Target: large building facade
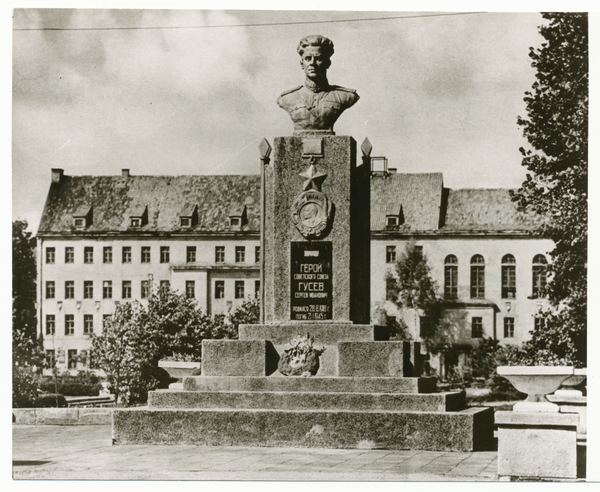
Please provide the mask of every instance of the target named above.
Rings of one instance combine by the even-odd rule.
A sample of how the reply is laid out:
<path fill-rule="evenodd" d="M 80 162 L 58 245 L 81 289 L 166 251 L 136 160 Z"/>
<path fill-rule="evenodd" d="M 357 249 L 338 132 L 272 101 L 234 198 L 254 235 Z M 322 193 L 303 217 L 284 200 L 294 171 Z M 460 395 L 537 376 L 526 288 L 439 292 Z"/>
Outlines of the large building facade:
<path fill-rule="evenodd" d="M 37 236 L 38 266 L 38 321 L 48 359 L 55 360 L 59 371 L 87 369 L 92 334 L 101 332 L 104 317 L 110 316 L 118 302 L 146 302 L 153 289 L 166 285 L 196 301 L 208 313 L 226 313 L 258 294 L 260 249 L 260 176 L 133 176 L 125 169 L 120 176 L 66 176 L 62 170 L 55 169 Z M 540 218 L 517 211 L 506 189 L 451 190 L 444 188 L 441 174 L 400 174 L 385 166 L 371 175 L 371 282 L 372 322 L 382 324 L 384 318 L 406 317 L 389 298 L 385 279 L 407 242 L 413 243 L 424 252 L 441 295 L 450 301 L 445 320 L 451 331 L 452 345 L 465 348 L 458 357 L 485 335 L 514 345 L 526 340 L 546 302 L 536 294 L 544 286 L 548 254 L 554 243 L 533 234 L 540 225 Z M 461 364 L 455 353 L 437 358 L 433 366 L 442 377 L 449 365 Z M 407 319 L 413 338 L 418 340 L 420 317 L 415 312 L 413 322 Z"/>

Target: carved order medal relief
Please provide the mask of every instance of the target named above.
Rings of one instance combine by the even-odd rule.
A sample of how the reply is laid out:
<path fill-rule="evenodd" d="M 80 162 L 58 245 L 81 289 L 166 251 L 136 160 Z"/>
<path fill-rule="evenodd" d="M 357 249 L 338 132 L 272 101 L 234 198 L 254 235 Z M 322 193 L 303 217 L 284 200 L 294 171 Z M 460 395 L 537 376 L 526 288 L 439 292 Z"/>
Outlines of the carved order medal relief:
<path fill-rule="evenodd" d="M 331 210 L 331 205 L 326 196 L 322 192 L 314 190 L 310 190 L 302 193 L 297 197 L 292 206 L 292 218 L 296 226 L 302 235 L 306 238 L 319 238 L 327 227 Z"/>

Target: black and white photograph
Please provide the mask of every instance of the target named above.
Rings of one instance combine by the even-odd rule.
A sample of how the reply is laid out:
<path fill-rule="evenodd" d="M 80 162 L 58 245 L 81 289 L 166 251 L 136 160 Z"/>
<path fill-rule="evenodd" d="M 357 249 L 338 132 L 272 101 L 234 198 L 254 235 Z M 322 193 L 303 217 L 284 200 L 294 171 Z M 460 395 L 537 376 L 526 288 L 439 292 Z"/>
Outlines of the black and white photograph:
<path fill-rule="evenodd" d="M 239 9 L 176 6 L 16 7 L 12 9 L 11 181 L 12 193 L 12 483 L 43 481 L 357 482 L 589 482 L 599 479 L 588 451 L 588 163 L 590 44 L 596 14 L 577 9 L 557 11 L 440 10 L 393 10 L 353 3 L 326 10 L 249 6 Z"/>

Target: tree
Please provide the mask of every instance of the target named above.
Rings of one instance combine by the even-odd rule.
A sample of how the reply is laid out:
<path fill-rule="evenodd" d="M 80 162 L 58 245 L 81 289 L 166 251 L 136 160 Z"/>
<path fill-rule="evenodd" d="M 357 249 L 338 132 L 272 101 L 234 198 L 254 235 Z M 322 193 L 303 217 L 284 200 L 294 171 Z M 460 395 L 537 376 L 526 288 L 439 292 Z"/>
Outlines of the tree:
<path fill-rule="evenodd" d="M 547 221 L 539 233 L 554 240 L 555 248 L 550 253 L 552 261 L 549 267 L 549 281 L 545 291 L 553 308 L 544 313 L 545 325 L 533 331 L 531 340 L 524 346 L 530 357 L 534 357 L 536 353 L 545 353 L 578 365 L 587 365 L 587 286 L 588 108 L 589 99 L 588 82 L 588 22 L 586 13 L 544 13 L 543 17 L 549 20 L 549 26 L 540 26 L 540 32 L 546 41 L 539 50 L 530 48 L 530 58 L 537 71 L 532 93 L 527 91 L 525 99 L 528 118 L 518 118 L 518 124 L 523 127 L 523 133 L 532 149 L 519 149 L 523 155 L 522 164 L 531 172 L 513 198 L 521 208 L 532 210 L 546 217 Z"/>
<path fill-rule="evenodd" d="M 444 302 L 437 294 L 435 284 L 431 276 L 431 270 L 426 257 L 420 248 L 416 247 L 414 241 L 410 241 L 399 255 L 394 267 L 394 272 L 389 272 L 386 278 L 387 289 L 397 306 L 401 309 L 408 309 L 421 310 L 423 313 L 420 336 L 427 340 L 434 337 L 442 319 Z"/>
<path fill-rule="evenodd" d="M 111 390 L 118 405 L 122 401 L 129 405 L 129 389 L 134 387 L 141 374 L 141 361 L 139 360 L 137 342 L 141 337 L 139 320 L 139 314 L 129 302 L 116 306 L 113 315 L 105 319 L 102 334 L 94 335 L 92 341 L 92 355 L 94 364 L 105 372 Z"/>
<path fill-rule="evenodd" d="M 12 293 L 13 297 L 12 308 L 12 315 L 13 329 L 23 333 L 29 338 L 35 340 L 36 336 L 36 273 L 35 240 L 32 236 L 31 232 L 27 231 L 28 223 L 24 220 L 17 220 L 12 222 L 12 269 L 13 273 L 12 284 Z"/>
<path fill-rule="evenodd" d="M 27 229 L 28 223 L 24 220 L 17 220 L 12 222 L 12 294 L 13 298 L 12 305 L 12 393 L 13 407 L 24 407 L 33 406 L 39 388 L 36 372 L 43 366 L 43 354 L 36 339 L 36 275 L 35 240 Z"/>
<path fill-rule="evenodd" d="M 126 405 L 146 401 L 148 391 L 167 385 L 171 381 L 165 371 L 158 368 L 158 361 L 167 358 L 189 361 L 201 361 L 202 339 L 237 338 L 237 325 L 226 323 L 223 315 L 210 316 L 197 307 L 196 302 L 167 288 L 162 288 L 149 298 L 147 308 L 136 303 L 136 307 L 129 303 L 122 304 L 117 307 L 113 316 L 109 318 L 102 334 L 94 337 L 92 344 L 92 357 L 96 365 L 106 372 L 110 385 L 118 401 L 119 396 Z M 252 318 L 253 308 L 245 303 L 239 313 L 235 311 L 231 316 L 238 322 L 245 322 Z"/>

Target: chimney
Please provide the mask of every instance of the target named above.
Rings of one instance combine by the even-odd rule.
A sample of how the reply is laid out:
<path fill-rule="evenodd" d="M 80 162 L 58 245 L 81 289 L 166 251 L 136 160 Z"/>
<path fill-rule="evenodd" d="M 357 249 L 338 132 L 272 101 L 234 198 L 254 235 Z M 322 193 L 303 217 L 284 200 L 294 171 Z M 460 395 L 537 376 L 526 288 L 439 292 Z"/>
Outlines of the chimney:
<path fill-rule="evenodd" d="M 122 177 L 125 178 L 129 178 L 130 176 L 130 169 L 122 169 Z"/>
<path fill-rule="evenodd" d="M 52 168 L 52 183 L 59 183 L 61 182 L 64 175 L 64 170 L 62 169 L 56 168 Z"/>

